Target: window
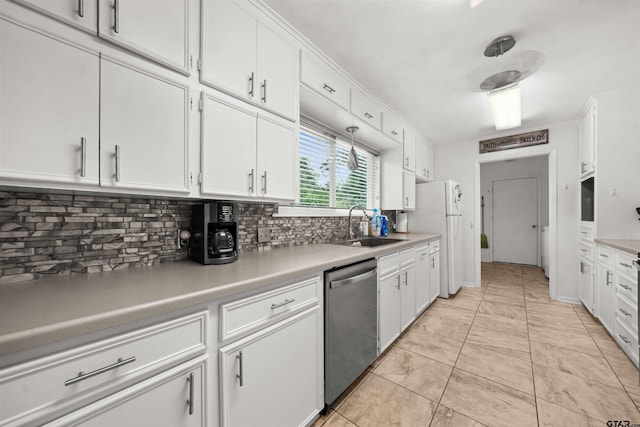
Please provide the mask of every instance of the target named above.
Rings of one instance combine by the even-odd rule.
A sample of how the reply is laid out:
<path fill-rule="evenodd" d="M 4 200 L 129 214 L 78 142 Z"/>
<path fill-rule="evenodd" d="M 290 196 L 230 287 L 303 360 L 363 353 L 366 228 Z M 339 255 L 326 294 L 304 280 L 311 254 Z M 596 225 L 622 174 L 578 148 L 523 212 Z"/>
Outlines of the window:
<path fill-rule="evenodd" d="M 299 142 L 300 190 L 297 205 L 305 207 L 328 208 L 349 208 L 355 205 L 359 205 L 369 209 L 379 206 L 379 160 L 378 156 L 358 146 L 354 147 L 358 156 L 359 168 L 353 172 L 347 168 L 347 161 L 351 147 L 351 143 L 326 133 L 321 133 L 301 125 Z"/>

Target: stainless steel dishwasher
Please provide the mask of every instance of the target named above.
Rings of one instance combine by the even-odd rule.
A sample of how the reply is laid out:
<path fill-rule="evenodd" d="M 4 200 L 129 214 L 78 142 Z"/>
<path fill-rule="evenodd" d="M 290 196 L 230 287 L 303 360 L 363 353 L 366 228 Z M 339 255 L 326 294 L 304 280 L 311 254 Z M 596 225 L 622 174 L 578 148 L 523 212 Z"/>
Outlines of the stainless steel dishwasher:
<path fill-rule="evenodd" d="M 325 395 L 325 410 L 329 407 L 346 389 L 377 357 L 377 261 L 372 259 L 325 272 L 324 295 L 325 327 L 324 331 Z"/>

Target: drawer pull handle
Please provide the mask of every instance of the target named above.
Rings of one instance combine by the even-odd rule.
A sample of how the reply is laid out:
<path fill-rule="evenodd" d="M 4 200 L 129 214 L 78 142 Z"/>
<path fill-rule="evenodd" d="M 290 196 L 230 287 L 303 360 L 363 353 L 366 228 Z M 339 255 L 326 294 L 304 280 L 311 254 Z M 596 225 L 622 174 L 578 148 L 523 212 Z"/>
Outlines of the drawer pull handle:
<path fill-rule="evenodd" d="M 113 8 L 114 12 L 114 22 L 113 29 L 115 33 L 119 33 L 119 0 L 114 0 Z"/>
<path fill-rule="evenodd" d="M 187 380 L 189 384 L 189 398 L 187 402 L 189 409 L 189 415 L 193 415 L 194 399 L 194 373 L 190 373 L 188 378 L 187 379 Z"/>
<path fill-rule="evenodd" d="M 78 16 L 82 18 L 84 18 L 84 0 L 79 0 L 78 3 Z"/>
<path fill-rule="evenodd" d="M 243 385 L 243 352 L 241 351 L 240 350 L 238 355 L 236 355 L 236 359 L 238 359 L 239 363 L 239 373 L 235 375 L 239 380 L 239 386 L 242 387 Z"/>
<path fill-rule="evenodd" d="M 602 257 L 608 258 L 608 255 L 601 253 L 598 255 Z"/>
<path fill-rule="evenodd" d="M 136 361 L 136 357 L 134 356 L 126 359 L 118 358 L 118 361 L 112 364 L 98 369 L 87 373 L 79 372 L 77 377 L 70 379 L 65 381 L 65 387 L 92 377 L 108 371 L 119 367 Z"/>
<path fill-rule="evenodd" d="M 623 288 L 628 291 L 631 291 L 632 289 L 632 288 L 624 284 L 620 283 L 619 285 Z"/>
<path fill-rule="evenodd" d="M 394 130 L 392 130 L 391 133 L 392 135 L 397 136 L 398 134 L 399 133 Z"/>
<path fill-rule="evenodd" d="M 625 310 L 621 308 L 619 308 L 619 311 L 626 316 L 631 317 L 631 313 L 630 313 Z"/>
<path fill-rule="evenodd" d="M 334 93 L 335 91 L 335 89 L 334 89 L 330 86 L 328 84 L 324 83 L 322 87 L 330 93 Z"/>
<path fill-rule="evenodd" d="M 622 335 L 618 334 L 618 335 L 626 344 L 630 344 L 631 342 L 628 338 Z"/>
<path fill-rule="evenodd" d="M 608 270 L 606 272 L 606 286 L 608 286 L 612 285 L 612 280 L 610 280 L 612 275 L 612 272 Z"/>
<path fill-rule="evenodd" d="M 373 115 L 369 114 L 371 113 L 365 112 L 364 114 L 366 118 L 370 119 L 373 118 Z"/>
<path fill-rule="evenodd" d="M 626 263 L 620 262 L 619 264 L 623 266 L 628 268 L 632 268 L 632 265 Z"/>
<path fill-rule="evenodd" d="M 286 305 L 291 303 L 295 301 L 295 299 L 286 299 L 282 302 L 277 304 L 272 304 L 271 307 L 272 310 Z"/>

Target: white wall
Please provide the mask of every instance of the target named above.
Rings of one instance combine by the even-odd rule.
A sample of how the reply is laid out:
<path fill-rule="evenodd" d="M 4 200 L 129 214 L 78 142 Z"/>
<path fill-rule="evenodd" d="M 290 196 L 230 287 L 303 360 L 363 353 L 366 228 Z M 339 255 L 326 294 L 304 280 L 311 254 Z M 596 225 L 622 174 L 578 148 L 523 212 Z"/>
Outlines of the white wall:
<path fill-rule="evenodd" d="M 612 239 L 640 239 L 640 223 L 635 208 L 640 206 L 640 89 L 619 91 L 597 96 L 596 168 L 595 172 L 596 220 L 597 226 L 596 237 Z"/>
<path fill-rule="evenodd" d="M 556 179 L 555 188 L 548 189 L 552 199 L 555 198 L 558 223 L 556 232 L 558 253 L 556 282 L 558 299 L 578 300 L 577 282 L 579 209 L 579 196 L 577 175 L 578 153 L 578 123 L 573 121 L 549 125 L 549 144 L 480 155 L 478 140 L 435 146 L 435 176 L 437 180 L 452 179 L 460 183 L 463 189 L 463 215 L 464 273 L 465 284 L 479 286 L 480 282 L 479 272 L 475 260 L 480 260 L 479 234 L 481 228 L 474 226 L 480 217 L 479 208 L 480 183 L 475 180 L 477 162 L 483 163 L 508 159 L 547 155 L 555 150 L 557 162 L 557 169 L 549 172 L 550 178 Z M 487 135 L 484 139 L 542 129 L 540 128 L 513 130 L 493 135 Z M 478 202 L 476 206 L 475 197 L 476 191 Z"/>
<path fill-rule="evenodd" d="M 538 179 L 538 254 L 538 266 L 540 264 L 542 228 L 549 223 L 549 191 L 548 155 L 528 158 L 516 159 L 481 164 L 480 172 L 481 180 L 480 192 L 484 199 L 484 230 L 489 239 L 489 248 L 481 249 L 482 262 L 493 262 L 493 247 L 490 240 L 493 234 L 492 187 L 492 183 L 496 180 L 534 177 Z"/>

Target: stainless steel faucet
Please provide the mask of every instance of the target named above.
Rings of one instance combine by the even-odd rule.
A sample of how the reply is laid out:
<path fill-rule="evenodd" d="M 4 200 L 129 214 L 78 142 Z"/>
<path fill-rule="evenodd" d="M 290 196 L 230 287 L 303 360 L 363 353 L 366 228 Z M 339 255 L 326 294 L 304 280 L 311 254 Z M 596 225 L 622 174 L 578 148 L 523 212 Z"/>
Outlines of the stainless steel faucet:
<path fill-rule="evenodd" d="M 356 205 L 351 207 L 349 211 L 348 222 L 348 228 L 347 239 L 353 239 L 353 230 L 351 225 L 351 221 L 352 213 L 353 209 L 360 209 L 363 213 L 367 221 L 370 219 L 369 215 L 367 214 L 366 209 L 358 205 Z"/>

